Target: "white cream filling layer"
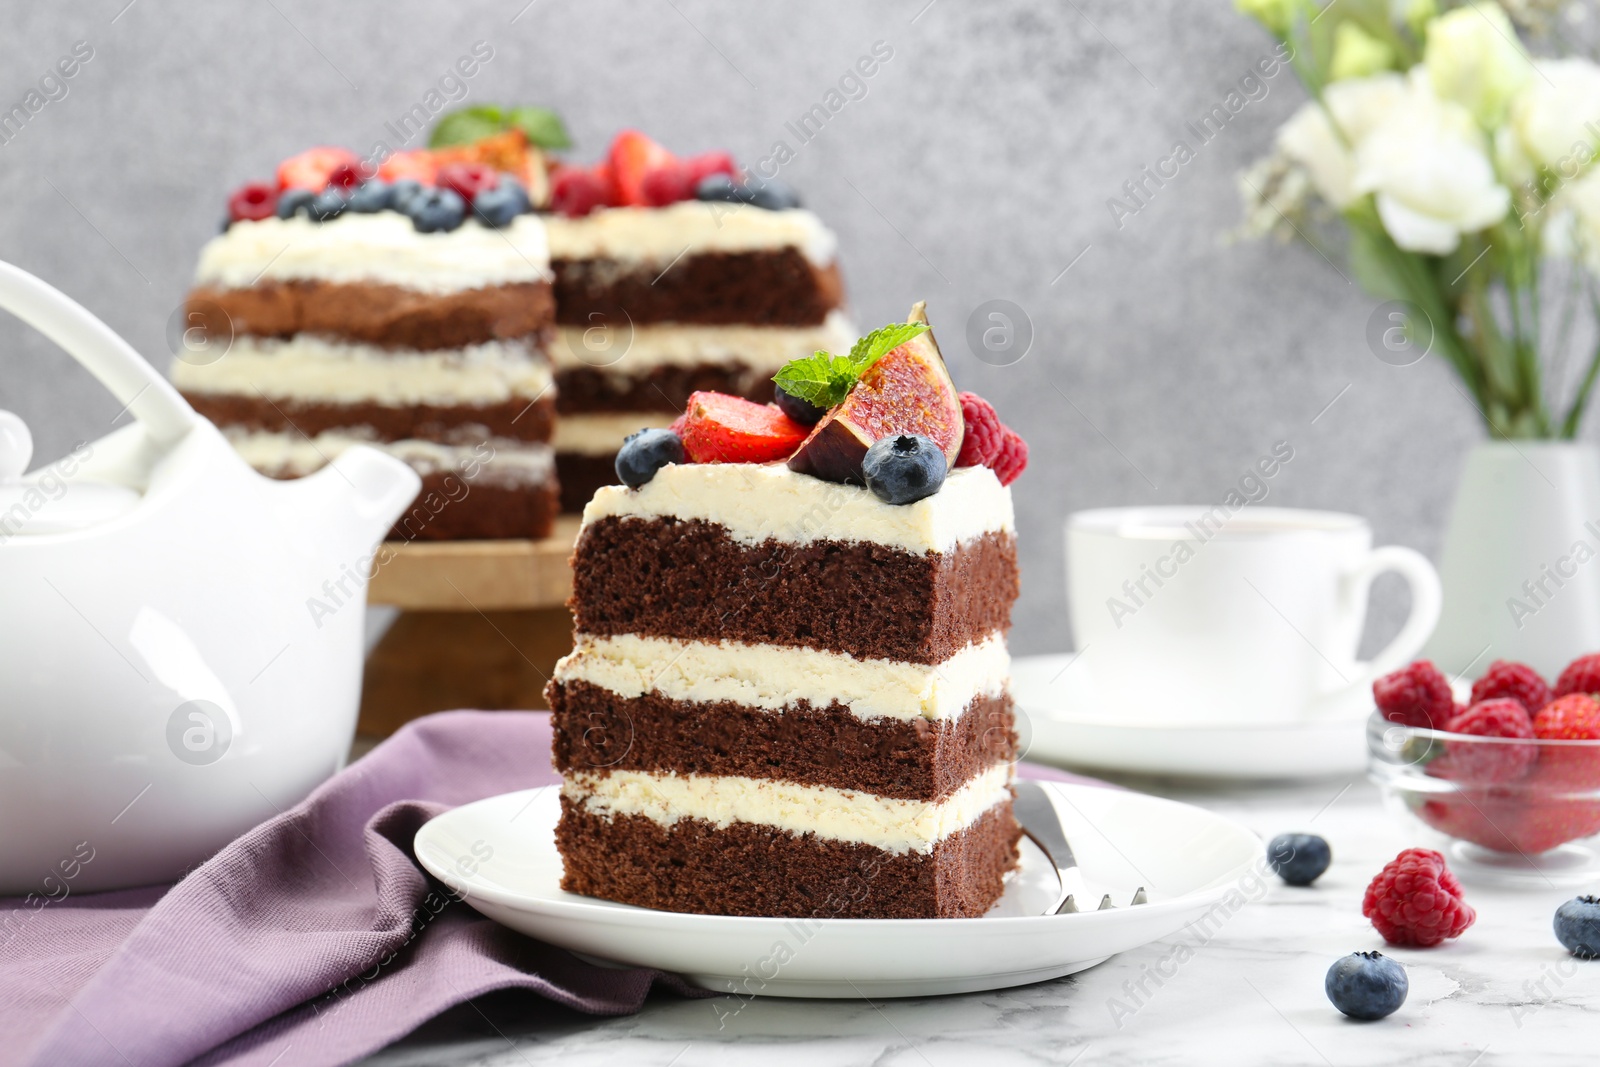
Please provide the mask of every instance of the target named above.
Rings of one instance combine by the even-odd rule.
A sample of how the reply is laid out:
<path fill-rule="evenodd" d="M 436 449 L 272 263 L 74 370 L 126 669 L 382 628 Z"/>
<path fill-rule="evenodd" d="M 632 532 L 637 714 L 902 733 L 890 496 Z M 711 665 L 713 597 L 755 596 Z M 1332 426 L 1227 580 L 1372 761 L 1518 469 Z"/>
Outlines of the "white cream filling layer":
<path fill-rule="evenodd" d="M 274 476 L 302 476 L 318 470 L 348 448 L 362 443 L 399 457 L 421 475 L 453 471 L 469 484 L 476 481 L 505 486 L 539 485 L 548 482 L 554 474 L 554 453 L 550 445 L 487 437 L 487 430 L 473 440 L 449 443 L 411 439 L 384 443 L 354 432 L 329 431 L 310 437 L 294 432 L 260 432 L 225 428 L 224 433 L 237 452 L 256 470 Z"/>
<path fill-rule="evenodd" d="M 601 321 L 590 327 L 564 326 L 550 356 L 557 369 L 592 368 L 624 376 L 643 374 L 657 367 L 708 364 L 741 365 L 772 374 L 790 360 L 807 356 L 820 349 L 838 354 L 847 353 L 858 335 L 845 313 L 834 309 L 821 325 L 808 327 L 637 325 L 616 327 Z"/>
<path fill-rule="evenodd" d="M 940 841 L 975 823 L 984 813 L 1010 797 L 1011 765 L 997 765 L 975 777 L 942 801 L 932 802 L 883 797 L 868 793 L 743 777 L 663 774 L 629 771 L 571 775 L 563 782 L 563 794 L 598 816 L 638 815 L 667 826 L 683 819 L 702 819 L 721 829 L 738 822 L 769 826 L 798 835 L 813 834 L 822 839 L 867 844 L 895 853 L 928 853 Z"/>
<path fill-rule="evenodd" d="M 603 259 L 667 263 L 684 254 L 774 250 L 794 246 L 812 263 L 825 267 L 834 262 L 838 240 L 811 211 L 801 210 L 768 211 L 748 205 L 690 200 L 659 208 L 631 207 L 603 208 L 579 219 L 553 215 L 546 218 L 551 259 L 561 260 Z"/>
<path fill-rule="evenodd" d="M 490 229 L 471 219 L 452 232 L 418 233 L 409 218 L 391 210 L 370 214 L 347 213 L 325 223 L 315 223 L 305 217 L 238 222 L 206 244 L 201 253 L 195 280 L 198 285 L 226 288 L 248 288 L 262 281 L 316 280 L 337 283 L 373 282 L 439 294 L 513 283 L 546 281 L 552 278 L 545 228 L 538 215 L 523 214 L 503 229 Z"/>
<path fill-rule="evenodd" d="M 585 525 L 609 516 L 696 518 L 723 526 L 734 540 L 754 545 L 769 539 L 800 544 L 823 540 L 876 543 L 913 553 L 944 552 L 987 533 L 1014 531 L 1012 496 L 987 466 L 952 469 L 939 492 L 908 505 L 887 505 L 863 487 L 833 483 L 790 471 L 782 462 L 767 464 L 669 464 L 638 490 L 616 485 L 601 488 L 583 510 Z"/>
<path fill-rule="evenodd" d="M 861 658 L 808 648 L 733 642 L 704 642 L 634 635 L 606 636 L 578 634 L 575 650 L 557 663 L 554 677 L 559 681 L 584 681 L 628 699 L 655 692 L 670 699 L 703 703 L 726 701 L 776 712 L 805 700 L 819 709 L 837 700 L 862 719 L 955 719 L 979 695 L 997 695 L 1005 689 L 1010 667 L 1006 642 L 1000 633 L 967 647 L 938 665 Z"/>
<path fill-rule="evenodd" d="M 670 426 L 677 416 L 669 413 L 641 412 L 563 414 L 558 418 L 553 432 L 552 443 L 558 452 L 597 456 L 615 453 L 620 447 L 625 437 L 643 428 L 664 428 Z"/>
<path fill-rule="evenodd" d="M 175 359 L 170 369 L 170 379 L 182 390 L 199 393 L 230 394 L 334 403 L 374 403 L 391 406 L 431 405 L 483 405 L 539 397 L 552 388 L 553 372 L 546 358 L 526 341 L 493 341 L 452 350 L 397 350 L 303 334 L 284 339 L 237 336 L 222 358 L 205 366 Z"/>

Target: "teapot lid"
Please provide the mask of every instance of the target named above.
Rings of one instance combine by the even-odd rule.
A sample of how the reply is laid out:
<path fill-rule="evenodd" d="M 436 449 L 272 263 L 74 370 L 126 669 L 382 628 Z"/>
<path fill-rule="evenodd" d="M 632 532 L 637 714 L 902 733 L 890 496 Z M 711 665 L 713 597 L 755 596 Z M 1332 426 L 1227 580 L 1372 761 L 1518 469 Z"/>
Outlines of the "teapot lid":
<path fill-rule="evenodd" d="M 124 486 L 72 479 L 76 463 L 71 456 L 25 479 L 24 474 L 33 454 L 33 440 L 25 421 L 9 411 L 0 410 L 0 546 L 15 535 L 53 534 L 83 529 L 126 513 L 139 503 L 139 494 Z"/>

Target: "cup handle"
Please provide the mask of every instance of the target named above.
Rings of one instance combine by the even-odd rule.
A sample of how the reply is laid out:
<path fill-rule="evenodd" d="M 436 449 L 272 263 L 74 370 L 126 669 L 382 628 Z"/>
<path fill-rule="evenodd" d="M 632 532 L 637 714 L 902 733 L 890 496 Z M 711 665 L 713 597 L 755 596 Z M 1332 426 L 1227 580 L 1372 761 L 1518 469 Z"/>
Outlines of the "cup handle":
<path fill-rule="evenodd" d="M 1413 658 L 1430 638 L 1442 614 L 1442 587 L 1437 571 L 1420 552 L 1401 546 L 1384 546 L 1371 551 L 1362 562 L 1345 577 L 1345 595 L 1352 600 L 1365 591 L 1379 574 L 1390 572 L 1399 574 L 1407 581 L 1412 597 L 1411 611 L 1400 631 L 1388 645 L 1369 661 L 1355 663 L 1357 675 L 1350 681 L 1350 687 L 1366 685 L 1378 677 L 1398 669 Z"/>

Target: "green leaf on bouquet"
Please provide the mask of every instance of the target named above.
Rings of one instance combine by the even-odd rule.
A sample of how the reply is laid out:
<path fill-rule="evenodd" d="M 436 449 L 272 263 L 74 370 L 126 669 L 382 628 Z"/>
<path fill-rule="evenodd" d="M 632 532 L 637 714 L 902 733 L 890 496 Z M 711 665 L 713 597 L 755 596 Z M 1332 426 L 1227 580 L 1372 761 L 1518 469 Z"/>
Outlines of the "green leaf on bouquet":
<path fill-rule="evenodd" d="M 1410 289 L 1394 257 L 1398 255 L 1411 255 L 1396 248 L 1386 234 L 1361 221 L 1348 218 L 1349 238 L 1348 264 L 1357 280 L 1367 292 L 1383 300 L 1401 299 L 1410 296 Z"/>

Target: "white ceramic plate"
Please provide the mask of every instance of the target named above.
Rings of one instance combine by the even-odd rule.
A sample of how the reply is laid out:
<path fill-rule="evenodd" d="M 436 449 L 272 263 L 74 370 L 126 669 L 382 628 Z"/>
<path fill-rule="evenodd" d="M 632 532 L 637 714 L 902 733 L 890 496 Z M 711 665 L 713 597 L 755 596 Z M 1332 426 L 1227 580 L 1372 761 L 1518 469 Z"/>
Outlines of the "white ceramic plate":
<path fill-rule="evenodd" d="M 1070 669 L 1073 655 L 1018 656 L 1012 663 L 1012 694 L 1026 720 L 1023 730 L 1027 759 L 1078 767 L 1143 773 L 1262 780 L 1364 774 L 1367 760 L 1365 732 L 1371 701 L 1355 702 L 1346 714 L 1294 723 L 1251 726 L 1151 725 L 1138 708 L 1106 708 L 1083 683 L 1084 672 Z"/>
<path fill-rule="evenodd" d="M 599 960 L 678 972 L 702 987 L 733 993 L 819 998 L 925 996 L 1001 988 L 1060 977 L 1173 933 L 1205 912 L 1245 875 L 1262 850 L 1253 833 L 1217 815 L 1183 804 L 1115 789 L 1048 784 L 1091 893 L 1107 892 L 1124 905 L 1140 885 L 1147 887 L 1151 904 L 1063 916 L 1039 916 L 1056 892 L 1055 874 L 1042 854 L 1025 840 L 1023 864 L 990 914 L 973 920 L 778 919 L 685 914 L 637 908 L 560 891 L 562 865 L 552 837 L 559 811 L 557 787 L 502 795 L 455 809 L 427 823 L 414 838 L 418 860 L 483 914 L 525 934 Z"/>

